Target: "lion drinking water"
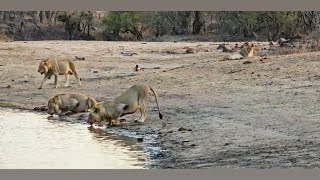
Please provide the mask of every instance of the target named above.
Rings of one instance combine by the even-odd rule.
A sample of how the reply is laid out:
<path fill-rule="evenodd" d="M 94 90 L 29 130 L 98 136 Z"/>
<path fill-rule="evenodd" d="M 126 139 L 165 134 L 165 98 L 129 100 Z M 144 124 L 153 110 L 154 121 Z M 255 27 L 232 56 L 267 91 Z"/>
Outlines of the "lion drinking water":
<path fill-rule="evenodd" d="M 87 122 L 92 126 L 93 123 L 99 123 L 104 120 L 108 121 L 108 125 L 113 124 L 119 124 L 120 122 L 119 118 L 127 114 L 132 114 L 139 110 L 140 112 L 140 117 L 137 121 L 144 122 L 147 117 L 146 106 L 146 102 L 149 94 L 154 94 L 159 113 L 159 118 L 162 119 L 163 115 L 161 114 L 160 109 L 158 102 L 158 98 L 156 92 L 148 85 L 142 85 L 138 84 L 140 85 L 135 85 L 131 87 L 119 96 L 112 101 L 108 101 L 101 103 L 97 103 L 95 107 L 90 111 L 88 120 Z"/>
<path fill-rule="evenodd" d="M 60 115 L 65 114 L 71 111 L 71 112 L 75 113 L 82 112 L 88 112 L 91 108 L 95 107 L 97 103 L 95 99 L 92 97 L 83 94 L 75 93 L 72 93 L 68 94 L 60 94 L 56 95 L 48 100 L 48 114 L 52 115 L 54 114 L 58 114 Z"/>

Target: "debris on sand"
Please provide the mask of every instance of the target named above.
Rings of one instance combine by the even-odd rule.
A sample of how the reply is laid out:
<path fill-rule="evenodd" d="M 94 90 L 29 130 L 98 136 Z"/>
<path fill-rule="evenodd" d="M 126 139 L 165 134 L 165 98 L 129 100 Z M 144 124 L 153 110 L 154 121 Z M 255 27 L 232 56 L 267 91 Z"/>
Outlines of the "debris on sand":
<path fill-rule="evenodd" d="M 92 72 L 94 73 L 94 74 L 99 72 L 96 70 Z"/>
<path fill-rule="evenodd" d="M 138 142 L 142 142 L 143 141 L 143 137 L 140 137 L 136 138 Z"/>
<path fill-rule="evenodd" d="M 10 85 L 6 86 L 6 88 L 13 88 L 11 87 L 13 86 Z"/>
<path fill-rule="evenodd" d="M 124 55 L 125 56 L 130 56 L 137 55 L 137 53 L 126 51 L 124 50 L 124 46 L 119 46 L 120 48 L 120 54 Z"/>
<path fill-rule="evenodd" d="M 243 64 L 251 64 L 253 62 L 251 61 L 244 61 Z"/>
<path fill-rule="evenodd" d="M 80 57 L 76 56 L 74 57 L 78 60 L 85 60 L 85 57 Z"/>
<path fill-rule="evenodd" d="M 134 72 L 135 70 L 136 72 L 141 70 L 144 71 L 144 68 L 143 68 L 138 65 L 137 64 L 134 68 Z"/>
<path fill-rule="evenodd" d="M 178 54 L 178 53 L 172 50 L 164 50 L 166 51 L 162 51 L 162 53 L 171 54 Z"/>
<path fill-rule="evenodd" d="M 180 131 L 192 131 L 192 129 L 187 129 L 183 127 L 181 127 L 177 130 Z"/>
<path fill-rule="evenodd" d="M 47 111 L 47 107 L 45 106 L 41 106 L 39 107 L 35 107 L 34 110 L 37 111 Z"/>
<path fill-rule="evenodd" d="M 192 48 L 187 48 L 186 51 L 187 54 L 190 54 L 195 53 L 195 50 Z"/>
<path fill-rule="evenodd" d="M 228 46 L 225 45 L 227 44 L 222 44 L 218 46 L 217 49 L 222 49 L 222 52 L 233 53 L 235 52 L 235 50 Z"/>
<path fill-rule="evenodd" d="M 223 60 L 237 60 L 244 59 L 244 57 L 239 53 L 233 53 L 235 54 L 231 54 L 224 57 Z"/>

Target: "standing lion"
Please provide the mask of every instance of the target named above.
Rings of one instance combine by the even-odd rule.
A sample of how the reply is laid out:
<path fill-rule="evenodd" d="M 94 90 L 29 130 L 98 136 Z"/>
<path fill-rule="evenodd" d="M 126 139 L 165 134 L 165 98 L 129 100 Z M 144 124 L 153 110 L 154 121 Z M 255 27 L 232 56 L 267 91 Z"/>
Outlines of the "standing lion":
<path fill-rule="evenodd" d="M 74 75 L 78 81 L 79 85 L 81 85 L 81 82 L 76 70 L 74 63 L 70 60 L 57 60 L 48 59 L 41 61 L 38 68 L 38 72 L 42 75 L 43 74 L 45 75 L 43 81 L 42 80 L 40 87 L 37 89 L 42 89 L 43 85 L 47 80 L 51 78 L 52 74 L 53 75 L 55 76 L 54 83 L 54 88 L 57 88 L 58 86 L 58 76 L 61 75 L 65 75 L 65 81 L 66 79 L 65 87 L 68 87 L 69 85 L 69 75 L 75 74 Z"/>

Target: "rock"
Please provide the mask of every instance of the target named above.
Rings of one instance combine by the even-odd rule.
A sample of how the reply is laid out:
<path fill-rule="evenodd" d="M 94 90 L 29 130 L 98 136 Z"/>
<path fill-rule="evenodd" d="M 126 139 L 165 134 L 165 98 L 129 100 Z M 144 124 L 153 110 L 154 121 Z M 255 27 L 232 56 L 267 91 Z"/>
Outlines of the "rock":
<path fill-rule="evenodd" d="M 231 54 L 224 57 L 223 60 L 237 60 L 245 58 L 240 54 L 238 53 L 233 53 L 235 54 Z"/>
<path fill-rule="evenodd" d="M 272 85 L 273 83 L 273 81 L 269 80 L 266 82 L 266 85 Z"/>
<path fill-rule="evenodd" d="M 188 129 L 181 127 L 177 130 L 180 131 L 193 131 L 190 129 Z"/>
<path fill-rule="evenodd" d="M 143 142 L 143 137 L 139 137 L 137 138 L 136 138 L 138 142 Z"/>
<path fill-rule="evenodd" d="M 13 88 L 11 87 L 13 86 L 10 85 L 6 86 L 6 88 Z"/>
<path fill-rule="evenodd" d="M 84 57 L 80 57 L 76 56 L 74 57 L 78 60 L 85 60 L 85 58 Z"/>
<path fill-rule="evenodd" d="M 93 71 L 93 73 L 98 73 L 98 71 Z"/>
<path fill-rule="evenodd" d="M 251 64 L 253 62 L 251 61 L 244 61 L 243 64 Z"/>
<path fill-rule="evenodd" d="M 36 107 L 32 110 L 39 111 L 47 111 L 47 107 L 46 106 L 42 106 L 40 107 Z"/>
<path fill-rule="evenodd" d="M 195 53 L 195 50 L 192 48 L 187 48 L 186 51 L 187 54 L 190 54 Z"/>
<path fill-rule="evenodd" d="M 40 111 L 47 111 L 47 107 L 43 106 L 41 108 L 40 106 Z"/>

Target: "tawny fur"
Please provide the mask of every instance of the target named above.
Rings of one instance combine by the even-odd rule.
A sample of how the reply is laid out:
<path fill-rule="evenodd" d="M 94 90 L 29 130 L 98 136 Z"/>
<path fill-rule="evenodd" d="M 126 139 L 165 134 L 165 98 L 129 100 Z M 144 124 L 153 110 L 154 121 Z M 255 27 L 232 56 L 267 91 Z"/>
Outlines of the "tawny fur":
<path fill-rule="evenodd" d="M 69 75 L 75 74 L 74 75 L 78 81 L 78 84 L 81 85 L 81 82 L 75 67 L 75 64 L 70 60 L 59 60 L 48 59 L 41 61 L 38 68 L 38 72 L 45 75 L 43 81 L 42 80 L 40 87 L 37 89 L 42 89 L 43 85 L 47 80 L 51 78 L 51 77 L 53 74 L 55 78 L 54 81 L 54 88 L 57 88 L 58 86 L 58 76 L 61 75 L 65 75 L 65 81 L 66 79 L 65 85 L 66 87 L 69 86 Z"/>
<path fill-rule="evenodd" d="M 149 94 L 155 96 L 155 98 L 159 113 L 159 117 L 161 120 L 163 116 L 161 113 L 158 101 L 158 97 L 156 93 L 151 86 L 147 85 L 138 84 L 133 86 L 128 89 L 123 93 L 112 101 L 108 101 L 101 103 L 96 104 L 96 106 L 90 111 L 88 120 L 87 122 L 92 125 L 94 123 L 103 121 L 107 121 L 108 125 L 113 124 L 119 124 L 119 118 L 125 115 L 135 113 L 138 109 L 140 112 L 140 118 L 134 121 L 144 122 L 147 118 L 146 105 Z"/>
<path fill-rule="evenodd" d="M 69 112 L 77 113 L 82 112 L 87 112 L 91 109 L 95 107 L 97 103 L 95 99 L 92 97 L 83 94 L 71 93 L 69 94 L 60 94 L 56 95 L 48 100 L 48 114 L 58 114 L 60 115 L 65 114 Z"/>

